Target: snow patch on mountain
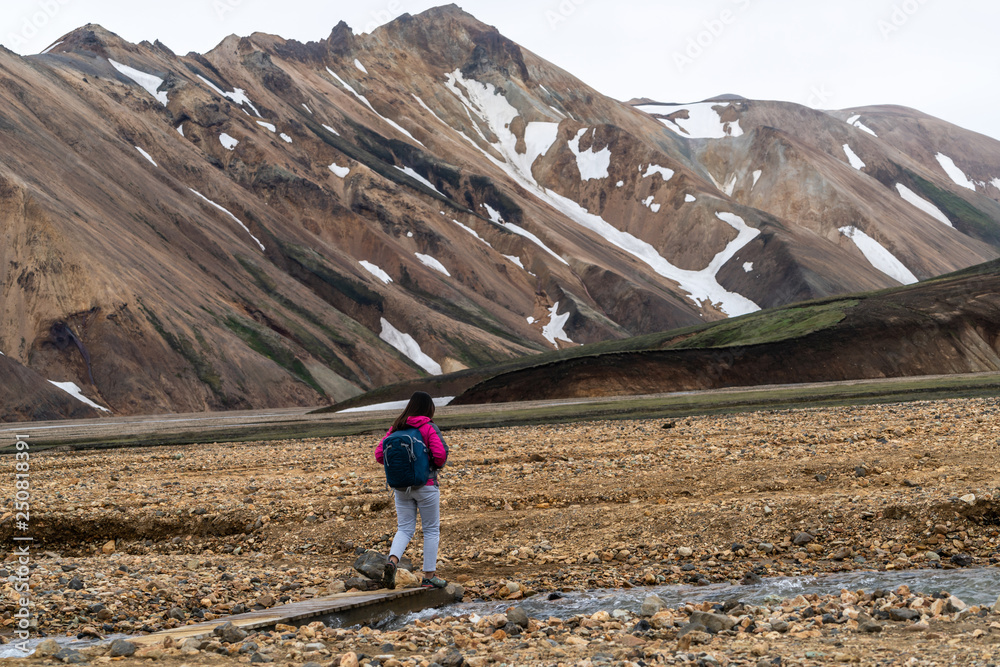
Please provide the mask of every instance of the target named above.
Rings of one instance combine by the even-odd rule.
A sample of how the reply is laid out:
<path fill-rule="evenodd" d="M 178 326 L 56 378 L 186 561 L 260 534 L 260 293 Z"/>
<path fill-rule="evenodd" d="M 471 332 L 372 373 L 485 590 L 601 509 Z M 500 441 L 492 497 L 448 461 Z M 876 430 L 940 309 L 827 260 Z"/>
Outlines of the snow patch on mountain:
<path fill-rule="evenodd" d="M 849 117 L 846 122 L 851 125 L 876 137 L 878 136 L 875 132 L 868 127 L 861 123 L 860 118 L 860 114 Z"/>
<path fill-rule="evenodd" d="M 975 185 L 958 166 L 954 163 L 953 159 L 939 152 L 935 157 L 943 169 L 953 182 L 962 187 L 975 191 Z"/>
<path fill-rule="evenodd" d="M 932 203 L 923 198 L 902 184 L 897 184 L 896 189 L 904 200 L 935 218 L 950 227 L 954 227 L 952 223 L 942 211 Z"/>
<path fill-rule="evenodd" d="M 257 120 L 257 124 L 263 127 L 272 133 L 276 133 L 276 126 L 270 123 L 263 121 Z"/>
<path fill-rule="evenodd" d="M 730 224 L 737 221 L 738 236 L 712 260 L 708 267 L 699 271 L 684 270 L 673 265 L 660 255 L 652 245 L 626 232 L 621 231 L 597 215 L 591 213 L 575 202 L 549 190 L 548 196 L 558 209 L 578 223 L 594 232 L 613 245 L 642 261 L 660 275 L 677 283 L 697 305 L 701 306 L 706 301 L 716 305 L 730 317 L 758 311 L 760 307 L 752 301 L 737 293 L 729 292 L 718 283 L 716 276 L 719 268 L 755 237 L 759 234 L 759 230 L 751 228 L 742 223 L 742 219 L 731 214 L 716 214 L 719 218 Z M 723 217 L 733 216 L 733 222 Z"/>
<path fill-rule="evenodd" d="M 685 194 L 685 202 L 688 203 L 692 203 L 697 201 L 697 198 L 693 195 L 689 194 Z"/>
<path fill-rule="evenodd" d="M 723 187 L 723 191 L 727 194 L 726 195 L 731 197 L 734 193 L 737 182 L 737 175 L 733 174 Z"/>
<path fill-rule="evenodd" d="M 487 209 L 491 221 L 509 230 L 530 240 L 550 255 L 564 264 L 568 265 L 568 262 L 557 254 L 535 235 L 527 230 L 515 224 L 504 221 L 500 213 L 487 204 L 483 203 L 482 206 Z"/>
<path fill-rule="evenodd" d="M 381 339 L 396 349 L 430 374 L 435 375 L 442 375 L 442 368 L 436 361 L 422 351 L 421 347 L 411 335 L 402 332 L 394 327 L 384 318 L 380 318 L 382 329 L 379 335 Z"/>
<path fill-rule="evenodd" d="M 293 142 L 292 138 L 288 135 L 284 133 L 280 133 L 280 138 L 287 143 L 291 143 Z"/>
<path fill-rule="evenodd" d="M 394 121 L 384 116 L 377 112 L 366 97 L 362 95 L 328 67 L 326 67 L 327 72 L 339 82 L 344 87 L 369 108 L 374 114 L 406 136 L 422 146 L 425 145 L 415 138 L 411 133 Z"/>
<path fill-rule="evenodd" d="M 151 163 L 152 163 L 154 167 L 158 167 L 157 163 L 153 159 L 148 152 L 138 146 L 135 146 L 136 150 Z"/>
<path fill-rule="evenodd" d="M 199 192 L 189 187 L 190 191 L 209 204 L 226 214 L 244 229 L 251 238 L 255 241 L 262 251 L 265 251 L 265 247 L 256 236 L 252 234 L 247 226 L 238 218 L 227 209 L 209 199 Z"/>
<path fill-rule="evenodd" d="M 478 240 L 488 246 L 492 248 L 492 245 L 486 240 L 479 235 L 475 230 L 468 226 L 458 221 L 453 219 L 452 221 L 460 227 L 466 231 Z"/>
<path fill-rule="evenodd" d="M 451 278 L 451 275 L 443 264 L 435 258 L 429 255 L 419 253 L 415 253 L 415 255 L 421 263 Z"/>
<path fill-rule="evenodd" d="M 157 90 L 164 82 L 164 80 L 154 75 L 146 73 L 109 59 L 110 64 L 121 73 L 134 81 L 165 106 L 169 103 L 167 92 Z"/>
<path fill-rule="evenodd" d="M 675 173 L 674 170 L 654 164 L 650 164 L 643 175 L 643 178 L 647 178 L 658 173 L 665 182 L 671 180 L 671 179 Z"/>
<path fill-rule="evenodd" d="M 529 149 L 523 154 L 516 152 L 517 138 L 510 130 L 510 125 L 519 114 L 518 110 L 509 103 L 506 97 L 498 93 L 492 84 L 484 84 L 473 79 L 466 79 L 459 69 L 447 75 L 445 86 L 463 105 L 475 129 L 482 140 L 487 141 L 473 118 L 473 113 L 497 136 L 498 142 L 492 146 L 505 158 L 502 163 L 480 147 L 469 137 L 465 137 L 492 162 L 509 173 L 517 180 L 533 184 L 533 188 L 538 189 L 532 173 L 532 166 L 538 157 L 547 153 L 556 139 L 558 124 L 546 122 L 535 128 L 536 123 L 528 123 L 525 133 L 525 142 Z M 531 143 L 527 140 L 530 133 Z"/>
<path fill-rule="evenodd" d="M 340 136 L 340 133 L 329 125 L 323 124 L 322 127 L 332 134 L 336 136 Z"/>
<path fill-rule="evenodd" d="M 234 150 L 239 143 L 239 141 L 226 133 L 222 133 L 219 138 L 220 142 L 226 149 L 231 151 Z"/>
<path fill-rule="evenodd" d="M 502 255 L 507 259 L 522 269 L 525 269 L 524 265 L 519 257 L 511 255 Z"/>
<path fill-rule="evenodd" d="M 532 190 L 544 201 L 580 225 L 648 265 L 660 275 L 678 283 L 699 307 L 705 299 L 718 306 L 727 315 L 734 316 L 758 311 L 761 307 L 742 295 L 725 290 L 718 282 L 715 276 L 716 271 L 687 271 L 674 266 L 661 256 L 651 244 L 618 229 L 599 216 L 591 213 L 576 202 L 543 187 L 533 177 L 529 164 L 525 166 L 515 149 L 516 139 L 509 129 L 509 125 L 518 114 L 505 97 L 497 93 L 493 85 L 465 79 L 459 69 L 447 75 L 446 86 L 464 105 L 471 118 L 473 110 L 500 140 L 494 146 L 504 158 L 502 162 L 477 146 L 484 156 L 523 186 Z M 726 262 L 760 231 L 747 227 L 748 233 L 741 232 L 719 255 L 726 255 Z M 498 213 L 486 205 L 493 221 L 502 224 Z M 457 85 L 462 84 L 468 96 Z"/>
<path fill-rule="evenodd" d="M 336 176 L 343 179 L 350 173 L 350 168 L 338 166 L 336 163 L 332 163 L 329 168 Z"/>
<path fill-rule="evenodd" d="M 557 302 L 549 309 L 549 322 L 543 327 L 542 334 L 554 347 L 559 348 L 557 340 L 561 340 L 568 343 L 573 342 L 565 332 L 564 328 L 570 316 L 570 311 L 560 315 L 558 314 L 559 302 Z"/>
<path fill-rule="evenodd" d="M 653 203 L 655 198 L 654 195 L 651 195 L 641 202 L 651 210 L 655 213 L 658 213 L 661 207 L 660 204 Z"/>
<path fill-rule="evenodd" d="M 848 143 L 843 144 L 843 149 L 851 166 L 860 171 L 866 167 L 866 165 L 852 149 Z"/>
<path fill-rule="evenodd" d="M 425 185 L 442 196 L 447 196 L 439 190 L 427 179 L 419 174 L 410 167 L 401 167 L 394 165 L 396 169 L 406 174 L 412 178 Z"/>
<path fill-rule="evenodd" d="M 210 80 L 199 74 L 198 77 L 200 79 L 214 91 L 221 96 L 227 98 L 241 106 L 245 104 L 250 107 L 258 118 L 263 118 L 259 112 L 249 99 L 243 89 L 236 88 L 231 92 L 226 92 L 222 90 Z"/>
<path fill-rule="evenodd" d="M 359 263 L 364 269 L 386 284 L 393 282 L 391 277 L 382 269 L 376 265 L 364 260 L 359 261 Z"/>
<path fill-rule="evenodd" d="M 535 121 L 527 124 L 524 137 L 526 146 L 525 161 L 531 165 L 540 157 L 546 155 L 551 146 L 555 144 L 558 133 L 559 124 L 554 122 L 547 122 Z"/>
<path fill-rule="evenodd" d="M 568 146 L 576 158 L 577 165 L 583 181 L 604 179 L 608 177 L 611 158 L 611 152 L 609 146 L 597 152 L 593 147 L 584 152 L 580 150 L 579 143 L 583 136 L 588 132 L 588 128 L 584 128 L 579 131 L 574 139 L 568 142 Z"/>
<path fill-rule="evenodd" d="M 762 175 L 763 171 L 758 169 L 753 171 L 752 175 L 753 181 L 751 188 L 755 187 L 757 183 Z"/>
<path fill-rule="evenodd" d="M 72 396 L 77 400 L 103 412 L 111 413 L 110 410 L 94 402 L 83 394 L 79 386 L 72 382 L 58 382 L 49 380 L 48 382 Z"/>
<path fill-rule="evenodd" d="M 850 226 L 838 228 L 842 234 L 852 240 L 873 267 L 903 284 L 910 284 L 918 282 L 914 274 L 901 263 L 888 249 L 856 227 Z"/>
<path fill-rule="evenodd" d="M 355 59 L 354 62 L 355 67 L 362 72 L 367 75 L 368 71 L 365 67 L 360 61 L 359 59 Z"/>
<path fill-rule="evenodd" d="M 658 118 L 664 125 L 679 135 L 687 138 L 698 139 L 715 139 L 741 136 L 743 131 L 739 121 L 729 122 L 722 121 L 721 113 L 730 108 L 731 104 L 724 105 L 714 102 L 699 103 L 684 105 L 641 105 L 636 107 L 651 114 L 670 115 L 684 111 L 688 112 L 688 118 L 673 117 L 673 119 Z"/>
<path fill-rule="evenodd" d="M 743 264 L 743 268 L 746 273 L 749 273 L 753 271 L 753 262 L 746 262 Z"/>

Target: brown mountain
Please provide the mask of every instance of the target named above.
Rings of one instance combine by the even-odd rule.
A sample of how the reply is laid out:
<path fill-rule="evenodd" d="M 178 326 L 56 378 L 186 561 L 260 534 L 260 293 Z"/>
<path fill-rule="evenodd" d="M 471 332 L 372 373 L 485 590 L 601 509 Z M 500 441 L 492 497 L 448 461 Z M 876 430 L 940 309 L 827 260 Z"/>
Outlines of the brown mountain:
<path fill-rule="evenodd" d="M 43 56 L 0 53 L 0 279 L 2 283 L 0 350 L 44 379 L 75 383 L 91 399 L 118 414 L 319 404 L 343 399 L 397 380 L 485 365 L 570 345 L 616 339 L 703 322 L 803 299 L 896 285 L 987 261 L 1000 255 L 1000 143 L 911 111 L 883 107 L 824 113 L 789 104 L 748 101 L 734 96 L 699 105 L 622 104 L 599 93 L 452 5 L 399 19 L 364 36 L 338 24 L 326 40 L 304 44 L 265 34 L 228 38 L 209 53 L 178 56 L 160 42 L 133 45 L 93 24 L 71 32 Z M 5 408 L 10 419 L 32 415 Z"/>

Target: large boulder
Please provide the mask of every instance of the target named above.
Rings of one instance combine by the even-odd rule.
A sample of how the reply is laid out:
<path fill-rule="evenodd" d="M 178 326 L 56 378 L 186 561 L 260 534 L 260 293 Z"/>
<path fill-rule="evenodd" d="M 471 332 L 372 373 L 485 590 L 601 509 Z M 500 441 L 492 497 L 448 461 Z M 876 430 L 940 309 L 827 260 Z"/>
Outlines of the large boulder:
<path fill-rule="evenodd" d="M 373 550 L 368 550 L 358 556 L 353 565 L 353 568 L 364 575 L 368 578 L 374 580 L 381 580 L 385 567 L 388 562 L 388 556 L 382 554 Z"/>

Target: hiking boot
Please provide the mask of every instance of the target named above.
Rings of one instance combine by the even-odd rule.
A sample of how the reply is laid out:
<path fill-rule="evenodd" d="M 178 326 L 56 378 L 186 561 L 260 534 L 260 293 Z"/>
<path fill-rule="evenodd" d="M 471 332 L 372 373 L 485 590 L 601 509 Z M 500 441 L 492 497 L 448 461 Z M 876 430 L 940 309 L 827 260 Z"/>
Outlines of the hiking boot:
<path fill-rule="evenodd" d="M 391 590 L 395 588 L 395 582 L 397 567 L 397 565 L 390 560 L 385 566 L 382 576 L 381 583 L 383 588 Z"/>
<path fill-rule="evenodd" d="M 421 586 L 425 588 L 443 588 L 447 586 L 447 582 L 443 579 L 436 576 L 429 579 L 424 577 L 422 580 Z"/>

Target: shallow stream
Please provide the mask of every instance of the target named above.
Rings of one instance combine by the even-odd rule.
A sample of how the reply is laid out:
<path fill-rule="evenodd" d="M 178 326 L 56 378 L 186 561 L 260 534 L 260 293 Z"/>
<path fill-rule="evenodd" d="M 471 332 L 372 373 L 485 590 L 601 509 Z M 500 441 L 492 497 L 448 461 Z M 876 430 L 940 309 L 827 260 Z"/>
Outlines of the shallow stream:
<path fill-rule="evenodd" d="M 637 613 L 646 597 L 653 594 L 658 595 L 668 607 L 677 607 L 690 602 L 722 602 L 734 598 L 746 603 L 758 605 L 777 602 L 803 594 L 832 595 L 846 589 L 851 591 L 885 589 L 893 590 L 905 583 L 912 591 L 930 594 L 946 591 L 956 596 L 969 605 L 992 606 L 1000 594 L 1000 568 L 979 568 L 975 569 L 890 571 L 886 572 L 862 571 L 814 576 L 765 578 L 761 584 L 751 585 L 714 584 L 707 586 L 674 585 L 625 589 L 607 589 L 565 593 L 560 599 L 550 600 L 542 594 L 520 601 L 466 602 L 390 618 L 379 624 L 384 629 L 400 629 L 418 619 L 426 620 L 438 617 L 477 614 L 481 616 L 503 612 L 513 605 L 521 606 L 530 617 L 543 618 L 555 617 L 565 619 L 576 615 L 621 609 Z M 79 649 L 127 636 L 113 635 L 100 642 L 96 640 L 79 640 L 69 637 L 53 637 L 61 646 Z M 26 656 L 12 644 L 0 646 L 0 658 Z M 28 645 L 33 650 L 43 639 L 33 638 Z"/>
<path fill-rule="evenodd" d="M 805 594 L 836 595 L 843 589 L 869 592 L 879 589 L 894 590 L 905 583 L 913 592 L 932 594 L 946 590 L 969 605 L 992 606 L 1000 594 L 1000 568 L 979 568 L 975 569 L 890 571 L 864 571 L 812 576 L 767 578 L 757 585 L 714 584 L 706 586 L 673 585 L 627 589 L 608 589 L 565 593 L 560 599 L 548 600 L 545 594 L 518 601 L 467 602 L 405 615 L 385 622 L 384 629 L 399 629 L 415 620 L 469 614 L 488 615 L 502 612 L 514 605 L 521 606 L 530 617 L 542 618 L 555 617 L 563 619 L 578 615 L 621 609 L 637 613 L 646 597 L 654 594 L 660 597 L 667 607 L 678 607 L 690 602 L 722 602 L 734 598 L 746 603 L 757 605 L 771 603 Z"/>

